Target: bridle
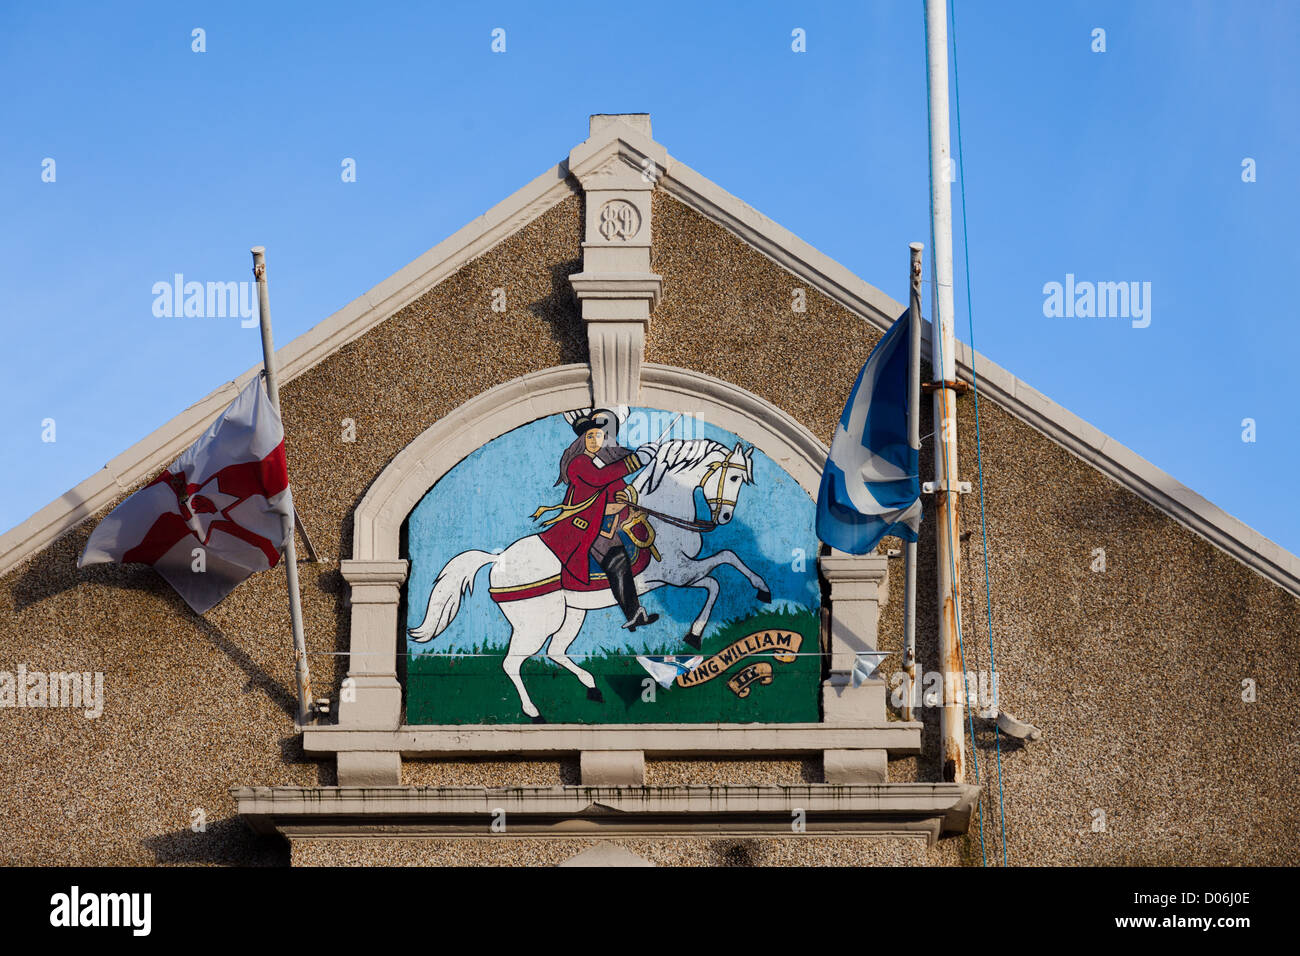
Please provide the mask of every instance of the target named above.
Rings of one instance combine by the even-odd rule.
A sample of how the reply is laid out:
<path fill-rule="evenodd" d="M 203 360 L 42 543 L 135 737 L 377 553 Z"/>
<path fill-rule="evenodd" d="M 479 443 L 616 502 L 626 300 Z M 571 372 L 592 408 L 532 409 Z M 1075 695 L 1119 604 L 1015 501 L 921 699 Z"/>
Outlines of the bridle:
<path fill-rule="evenodd" d="M 711 516 L 715 524 L 723 506 L 736 507 L 738 496 L 729 499 L 723 496 L 727 477 L 728 470 L 737 470 L 742 473 L 742 477 L 748 473 L 748 466 L 735 463 L 728 457 L 720 461 L 711 463 L 699 483 L 702 490 L 714 474 L 720 473 L 718 480 L 718 496 L 711 498 L 706 495 L 705 500 L 711 510 Z"/>
<path fill-rule="evenodd" d="M 632 506 L 647 515 L 658 519 L 678 528 L 699 532 L 706 532 L 714 530 L 719 526 L 717 519 L 724 506 L 736 507 L 738 496 L 729 499 L 723 495 L 728 471 L 733 469 L 748 475 L 748 466 L 732 462 L 729 457 L 709 465 L 696 487 L 702 489 L 714 475 L 718 474 L 718 493 L 716 497 L 708 497 L 706 492 L 705 501 L 710 506 L 711 520 L 707 521 L 681 518 L 663 513 L 638 505 Z"/>

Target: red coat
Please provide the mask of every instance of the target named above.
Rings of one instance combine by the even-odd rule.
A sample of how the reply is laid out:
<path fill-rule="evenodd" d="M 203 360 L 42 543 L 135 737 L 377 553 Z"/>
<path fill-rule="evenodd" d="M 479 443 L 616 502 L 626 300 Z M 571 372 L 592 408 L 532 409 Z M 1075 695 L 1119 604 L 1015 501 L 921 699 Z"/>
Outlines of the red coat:
<path fill-rule="evenodd" d="M 569 488 L 564 501 L 565 507 L 586 503 L 581 509 L 568 513 L 540 534 L 541 539 L 562 562 L 561 587 L 568 589 L 585 588 L 589 583 L 590 550 L 600 532 L 606 505 L 615 501 L 616 495 L 626 487 L 625 479 L 643 466 L 635 453 L 601 467 L 585 454 L 574 456 L 567 469 Z"/>

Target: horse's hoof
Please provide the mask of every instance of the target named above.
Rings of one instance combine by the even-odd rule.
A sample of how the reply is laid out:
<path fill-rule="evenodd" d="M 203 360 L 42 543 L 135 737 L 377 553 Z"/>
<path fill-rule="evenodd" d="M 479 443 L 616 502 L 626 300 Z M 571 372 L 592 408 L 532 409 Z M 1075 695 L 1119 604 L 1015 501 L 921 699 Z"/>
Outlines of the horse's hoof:
<path fill-rule="evenodd" d="M 586 695 L 588 700 L 600 703 L 604 703 L 603 695 L 599 688 L 595 687 L 587 689 Z"/>
<path fill-rule="evenodd" d="M 760 603 L 769 603 L 773 600 L 770 591 L 766 589 L 762 589 L 757 591 L 757 598 Z"/>
<path fill-rule="evenodd" d="M 531 719 L 533 724 L 543 724 L 547 723 L 546 718 L 539 714 L 532 717 Z"/>
<path fill-rule="evenodd" d="M 698 635 L 688 632 L 684 639 L 685 643 L 697 650 L 699 650 L 701 646 L 701 639 Z"/>

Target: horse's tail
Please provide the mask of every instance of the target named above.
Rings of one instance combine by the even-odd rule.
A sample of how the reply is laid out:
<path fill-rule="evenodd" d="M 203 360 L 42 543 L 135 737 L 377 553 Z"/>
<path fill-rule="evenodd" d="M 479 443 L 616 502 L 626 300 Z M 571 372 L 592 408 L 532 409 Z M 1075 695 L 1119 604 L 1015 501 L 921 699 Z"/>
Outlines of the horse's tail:
<path fill-rule="evenodd" d="M 495 562 L 498 556 L 480 550 L 467 550 L 453 557 L 442 570 L 434 583 L 422 623 L 408 632 L 412 640 L 421 643 L 427 642 L 442 633 L 451 623 L 457 614 L 464 594 L 472 591 L 474 577 L 481 568 Z"/>

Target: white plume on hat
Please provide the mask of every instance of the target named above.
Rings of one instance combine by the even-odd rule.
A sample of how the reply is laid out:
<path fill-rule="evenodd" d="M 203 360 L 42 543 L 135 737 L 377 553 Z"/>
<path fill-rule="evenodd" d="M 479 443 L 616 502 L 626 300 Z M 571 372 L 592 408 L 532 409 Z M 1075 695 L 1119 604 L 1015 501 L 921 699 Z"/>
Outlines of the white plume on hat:
<path fill-rule="evenodd" d="M 567 424 L 571 426 L 582 417 L 589 415 L 597 409 L 591 407 L 563 412 L 563 416 Z M 620 405 L 612 408 L 601 407 L 614 413 L 618 419 L 620 427 L 626 423 L 630 410 L 627 405 Z"/>

